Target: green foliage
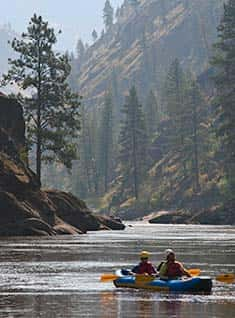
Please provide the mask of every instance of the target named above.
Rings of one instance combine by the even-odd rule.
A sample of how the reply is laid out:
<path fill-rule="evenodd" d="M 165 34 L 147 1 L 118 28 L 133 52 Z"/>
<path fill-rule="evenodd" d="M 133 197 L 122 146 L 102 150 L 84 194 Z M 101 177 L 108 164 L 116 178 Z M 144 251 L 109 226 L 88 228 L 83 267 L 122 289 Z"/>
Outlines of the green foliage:
<path fill-rule="evenodd" d="M 170 65 L 165 84 L 165 96 L 166 108 L 169 120 L 168 129 L 164 132 L 167 136 L 167 144 L 166 148 L 169 149 L 172 153 L 176 153 L 180 160 L 182 173 L 186 176 L 187 174 L 187 168 L 186 164 L 187 158 L 187 154 L 186 147 L 187 149 L 186 139 L 188 135 L 190 127 L 188 118 L 189 116 L 189 111 L 187 103 L 186 95 L 187 85 L 186 77 L 181 67 L 178 58 Z"/>
<path fill-rule="evenodd" d="M 180 66 L 179 60 L 177 58 L 171 65 L 168 72 L 165 85 L 165 97 L 167 109 L 167 113 L 171 122 L 172 131 L 169 140 L 170 144 L 171 142 L 171 147 L 177 149 L 182 152 L 185 144 L 186 124 L 187 111 L 186 98 L 185 96 L 186 92 L 186 80 L 185 75 L 183 71 Z"/>
<path fill-rule="evenodd" d="M 201 155 L 204 145 L 208 137 L 208 132 L 206 128 L 206 123 L 208 119 L 208 115 L 203 98 L 198 85 L 190 74 L 185 74 L 181 68 L 178 60 L 175 60 L 170 67 L 165 86 L 167 111 L 169 118 L 169 122 L 166 129 L 163 132 L 167 144 L 165 149 L 177 158 L 177 163 L 180 163 L 181 169 L 177 169 L 177 174 L 189 179 L 195 192 L 200 192 L 200 185 L 199 178 L 202 158 Z"/>
<path fill-rule="evenodd" d="M 221 152 L 223 156 L 222 163 L 229 187 L 227 187 L 232 194 L 235 195 L 234 188 L 235 190 L 235 130 L 234 126 L 235 118 L 235 109 L 234 104 L 235 96 L 235 92 L 234 88 L 235 84 L 235 4 L 234 0 L 229 0 L 227 4 L 224 5 L 224 16 L 218 29 L 218 35 L 219 39 L 217 44 L 215 46 L 217 54 L 215 56 L 212 63 L 217 70 L 217 74 L 215 78 L 215 82 L 217 87 L 216 110 L 217 114 L 215 125 L 216 125 L 217 136 L 220 138 Z"/>
<path fill-rule="evenodd" d="M 92 33 L 92 38 L 95 43 L 96 39 L 97 41 L 98 35 L 95 29 L 94 29 Z"/>
<path fill-rule="evenodd" d="M 151 90 L 147 98 L 145 108 L 146 126 L 147 128 L 148 138 L 151 140 L 156 132 L 158 128 L 158 126 L 160 122 L 160 115 L 157 100 L 152 90 Z"/>
<path fill-rule="evenodd" d="M 111 5 L 109 0 L 106 0 L 105 5 L 103 11 L 103 17 L 106 30 L 108 30 L 112 27 L 113 23 L 114 10 L 112 6 Z"/>
<path fill-rule="evenodd" d="M 110 92 L 108 92 L 105 97 L 104 106 L 102 113 L 101 123 L 100 130 L 99 157 L 99 175 L 104 185 L 104 191 L 107 192 L 108 190 L 108 183 L 112 180 L 113 174 L 113 123 L 114 125 L 113 118 L 113 109 L 112 96 Z"/>
<path fill-rule="evenodd" d="M 40 181 L 41 175 L 41 162 L 44 160 L 48 162 L 56 160 L 63 163 L 66 167 L 71 168 L 72 160 L 76 158 L 76 149 L 74 140 L 80 127 L 79 116 L 79 107 L 80 103 L 78 94 L 72 93 L 68 85 L 67 80 L 71 69 L 67 55 L 62 55 L 53 51 L 53 47 L 57 41 L 54 29 L 49 27 L 47 22 L 43 21 L 42 17 L 35 14 L 31 19 L 26 33 L 23 33 L 21 39 L 14 39 L 11 46 L 18 55 L 17 59 L 9 60 L 10 70 L 3 78 L 3 84 L 16 83 L 19 87 L 27 92 L 27 97 L 23 96 L 19 96 L 24 105 L 24 109 L 27 126 L 27 136 L 30 145 L 36 144 L 37 174 Z"/>
<path fill-rule="evenodd" d="M 96 113 L 94 112 L 89 112 L 82 104 L 81 111 L 81 133 L 79 137 L 78 143 L 79 151 L 80 156 L 78 161 L 73 169 L 74 171 L 74 176 L 76 180 L 73 190 L 75 194 L 85 197 L 92 194 L 97 194 L 98 190 L 98 175 L 97 152 L 98 152 L 97 148 L 99 140 L 98 139 L 98 131 Z"/>
<path fill-rule="evenodd" d="M 133 86 L 126 99 L 126 103 L 123 109 L 124 116 L 123 124 L 121 129 L 119 141 L 120 147 L 120 153 L 119 157 L 120 163 L 120 167 L 122 178 L 122 184 L 124 189 L 131 189 L 131 193 L 133 193 L 136 199 L 138 199 L 139 191 L 140 184 L 146 171 L 146 148 L 147 140 L 145 124 L 142 109 L 142 107 L 139 103 L 136 91 Z"/>

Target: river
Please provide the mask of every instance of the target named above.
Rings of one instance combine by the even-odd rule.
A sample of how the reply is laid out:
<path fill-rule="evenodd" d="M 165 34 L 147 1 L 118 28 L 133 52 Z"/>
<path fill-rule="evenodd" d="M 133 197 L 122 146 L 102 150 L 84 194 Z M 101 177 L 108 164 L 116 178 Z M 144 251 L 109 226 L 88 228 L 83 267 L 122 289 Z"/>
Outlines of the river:
<path fill-rule="evenodd" d="M 154 225 L 139 223 L 132 223 L 125 231 L 115 232 L 107 231 L 95 232 L 80 236 L 63 236 L 43 238 L 0 238 L 0 318 L 18 317 L 31 318 L 37 317 L 58 318 L 90 317 L 105 318 L 150 318 L 154 317 L 163 318 L 235 318 L 235 284 L 227 284 L 214 282 L 213 293 L 208 295 L 172 294 L 133 290 L 116 289 L 112 283 L 100 283 L 99 278 L 102 273 L 111 272 L 118 268 L 125 267 L 130 267 L 138 261 L 138 252 L 143 249 L 152 252 L 152 261 L 157 264 L 163 257 L 163 251 L 169 247 L 175 250 L 178 258 L 189 268 L 201 268 L 203 275 L 214 277 L 220 273 L 235 272 L 235 227 L 223 226 L 167 225 Z"/>

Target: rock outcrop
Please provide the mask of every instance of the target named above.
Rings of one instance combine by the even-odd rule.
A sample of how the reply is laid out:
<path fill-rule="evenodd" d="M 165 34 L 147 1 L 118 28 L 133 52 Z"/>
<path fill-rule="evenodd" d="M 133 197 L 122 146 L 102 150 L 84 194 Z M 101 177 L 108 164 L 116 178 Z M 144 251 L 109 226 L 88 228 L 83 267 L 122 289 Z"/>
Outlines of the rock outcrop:
<path fill-rule="evenodd" d="M 142 219 L 153 224 L 193 224 L 216 225 L 235 225 L 234 210 L 235 202 L 231 200 L 225 206 L 221 205 L 216 205 L 210 208 L 204 209 L 199 212 L 192 212 L 182 210 L 176 211 L 160 211 L 156 213 L 153 213 L 147 216 Z"/>
<path fill-rule="evenodd" d="M 16 101 L 0 95 L 0 236 L 41 235 L 72 234 L 78 234 L 101 229 L 123 229 L 124 225 L 119 222 L 112 220 L 107 224 L 106 220 L 103 222 L 101 217 L 94 214 L 89 210 L 84 202 L 75 197 L 71 194 L 57 191 L 42 191 L 36 176 L 31 169 L 30 170 L 20 158 L 20 153 L 25 144 L 24 135 L 25 128 L 23 118 L 22 107 Z"/>

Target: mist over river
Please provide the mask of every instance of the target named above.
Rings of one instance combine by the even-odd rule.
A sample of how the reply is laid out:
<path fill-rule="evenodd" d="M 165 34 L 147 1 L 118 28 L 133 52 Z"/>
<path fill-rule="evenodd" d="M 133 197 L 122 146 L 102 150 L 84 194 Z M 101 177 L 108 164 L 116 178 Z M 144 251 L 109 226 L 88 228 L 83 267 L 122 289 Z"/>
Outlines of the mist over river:
<path fill-rule="evenodd" d="M 62 236 L 43 238 L 21 237 L 0 239 L 0 318 L 22 317 L 26 318 L 43 317 L 55 317 L 72 318 L 76 317 L 119 318 L 123 317 L 148 318 L 156 317 L 161 318 L 235 318 L 235 285 L 220 283 L 213 281 L 213 293 L 208 295 L 172 294 L 146 291 L 122 289 L 116 289 L 112 283 L 100 283 L 99 278 L 102 273 L 112 272 L 116 269 L 124 267 L 128 268 L 137 263 L 139 251 L 143 249 L 150 251 L 152 255 L 151 259 L 154 264 L 158 264 L 164 257 L 163 251 L 167 248 L 172 248 L 176 251 L 178 260 L 182 261 L 187 268 L 200 268 L 203 275 L 214 277 L 220 273 L 235 273 L 235 227 L 223 226 L 174 225 L 153 225 L 141 223 L 131 223 L 132 227 L 127 226 L 126 231 L 101 231 L 78 236 Z"/>

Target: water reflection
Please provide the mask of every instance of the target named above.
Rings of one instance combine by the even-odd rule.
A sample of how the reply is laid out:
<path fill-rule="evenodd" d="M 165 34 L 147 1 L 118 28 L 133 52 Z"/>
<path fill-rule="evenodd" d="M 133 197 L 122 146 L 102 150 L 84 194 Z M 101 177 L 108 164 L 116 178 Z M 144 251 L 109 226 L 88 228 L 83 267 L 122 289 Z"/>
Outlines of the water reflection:
<path fill-rule="evenodd" d="M 129 267 L 136 263 L 139 250 L 145 249 L 152 251 L 152 261 L 157 264 L 163 258 L 162 251 L 169 246 L 175 249 L 179 258 L 189 268 L 199 268 L 203 271 L 203 275 L 210 275 L 214 277 L 221 272 L 235 272 L 235 227 L 160 226 L 136 224 L 123 232 L 99 232 L 80 236 L 37 239 L 33 238 L 20 238 L 0 239 L 0 318 L 6 318 L 16 317 L 33 318 L 43 317 L 50 318 L 73 318 L 77 317 L 112 318 L 155 318 L 235 318 L 235 285 L 215 283 L 212 295 L 181 295 L 153 293 L 149 291 L 144 291 L 121 289 L 116 289 L 112 283 L 104 284 L 99 282 L 99 276 L 105 272 L 113 272 L 116 268 Z"/>

